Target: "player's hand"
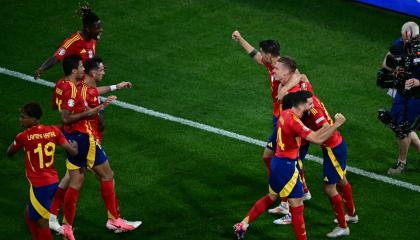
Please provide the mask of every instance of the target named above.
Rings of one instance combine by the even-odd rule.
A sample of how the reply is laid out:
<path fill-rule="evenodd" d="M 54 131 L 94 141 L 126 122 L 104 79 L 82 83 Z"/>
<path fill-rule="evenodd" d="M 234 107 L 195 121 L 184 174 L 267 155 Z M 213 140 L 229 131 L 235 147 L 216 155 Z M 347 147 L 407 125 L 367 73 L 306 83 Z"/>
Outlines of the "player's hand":
<path fill-rule="evenodd" d="M 43 71 L 42 72 L 42 68 L 41 70 L 40 68 L 36 70 L 34 74 L 34 78 L 35 80 L 39 79 Z"/>
<path fill-rule="evenodd" d="M 232 39 L 235 41 L 239 41 L 243 38 L 242 37 L 239 31 L 235 30 L 232 34 Z"/>
<path fill-rule="evenodd" d="M 69 143 L 72 148 L 76 149 L 76 152 L 78 152 L 78 143 L 77 142 L 73 140 L 69 140 Z"/>
<path fill-rule="evenodd" d="M 125 88 L 132 88 L 132 86 L 133 86 L 131 82 L 121 82 L 117 84 L 117 89 L 119 90 Z"/>
<path fill-rule="evenodd" d="M 102 107 L 104 107 L 108 106 L 111 102 L 115 101 L 117 98 L 117 97 L 113 95 L 108 97 L 107 98 L 102 105 L 104 106 Z"/>
<path fill-rule="evenodd" d="M 410 79 L 405 82 L 405 89 L 408 90 L 414 87 L 416 87 L 420 86 L 420 80 L 413 78 Z"/>
<path fill-rule="evenodd" d="M 342 125 L 346 120 L 346 118 L 341 113 L 337 113 L 335 116 L 335 122 L 340 125 Z"/>

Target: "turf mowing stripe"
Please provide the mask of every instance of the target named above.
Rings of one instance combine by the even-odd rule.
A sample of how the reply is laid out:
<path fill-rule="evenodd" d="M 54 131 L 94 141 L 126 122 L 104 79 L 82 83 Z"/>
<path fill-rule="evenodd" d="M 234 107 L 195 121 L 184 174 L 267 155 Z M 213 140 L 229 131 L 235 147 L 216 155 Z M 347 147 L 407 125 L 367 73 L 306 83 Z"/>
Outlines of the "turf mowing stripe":
<path fill-rule="evenodd" d="M 264 147 L 266 146 L 266 142 L 225 130 L 200 123 L 178 117 L 156 111 L 139 106 L 117 100 L 111 103 L 122 108 L 123 108 L 132 110 L 141 113 L 159 118 L 178 123 L 199 129 L 245 142 L 259 146 Z M 409 183 L 378 174 L 363 170 L 358 168 L 347 166 L 347 171 L 376 180 L 420 193 L 420 186 Z M 28 75 L 3 68 L 0 67 L 0 73 L 49 87 L 54 87 L 54 83 L 42 79 L 34 80 L 33 76 Z M 322 159 L 316 156 L 310 155 L 308 154 L 306 158 L 307 159 L 317 163 L 322 164 Z"/>

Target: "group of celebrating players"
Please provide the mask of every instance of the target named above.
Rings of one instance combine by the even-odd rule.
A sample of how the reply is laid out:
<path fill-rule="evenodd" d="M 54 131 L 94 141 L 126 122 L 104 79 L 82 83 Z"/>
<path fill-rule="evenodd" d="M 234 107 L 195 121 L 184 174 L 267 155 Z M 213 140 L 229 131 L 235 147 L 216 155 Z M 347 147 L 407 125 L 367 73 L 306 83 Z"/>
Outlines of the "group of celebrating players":
<path fill-rule="evenodd" d="M 280 46 L 277 40 L 261 40 L 258 51 L 244 39 L 238 31 L 234 31 L 231 38 L 238 42 L 255 62 L 265 66 L 269 73 L 269 79 L 273 104 L 273 130 L 263 154 L 263 159 L 268 171 L 269 179 L 269 193 L 257 201 L 242 221 L 234 225 L 234 230 L 238 239 L 243 239 L 250 224 L 280 198 L 281 202 L 279 206 L 268 211 L 273 214 L 286 214 L 282 218 L 275 220 L 274 224 L 291 224 L 297 240 L 307 240 L 304 218 L 304 200 L 312 199 L 304 177 L 303 165 L 309 146 L 310 142 L 321 145 L 323 156 L 324 191 L 329 198 L 335 215 L 334 222 L 339 224 L 326 237 L 334 238 L 349 235 L 350 231 L 347 223 L 358 223 L 358 218 L 354 204 L 351 185 L 346 178 L 347 147 L 343 138 L 337 129 L 346 121 L 345 117 L 339 113 L 335 115 L 335 121 L 331 118 L 324 105 L 315 94 L 311 84 L 306 76 L 298 71 L 296 63 L 292 58 L 285 56 L 280 56 Z M 346 207 L 348 213 L 345 214 L 343 203 Z"/>
<path fill-rule="evenodd" d="M 48 58 L 36 72 L 34 78 L 38 79 L 42 73 L 57 63 L 62 62 L 64 77 L 56 82 L 52 99 L 52 107 L 60 113 L 61 126 L 47 126 L 40 123 L 42 112 L 41 106 L 37 103 L 27 103 L 21 108 L 20 123 L 25 130 L 17 135 L 14 141 L 7 150 L 8 157 L 23 148 L 25 155 L 25 161 L 26 175 L 30 184 L 29 202 L 25 211 L 25 219 L 34 240 L 48 240 L 53 239 L 50 228 L 62 235 L 64 239 L 74 240 L 73 225 L 80 190 L 83 184 L 87 169 L 94 173 L 100 184 L 100 191 L 108 216 L 105 227 L 117 233 L 134 230 L 141 225 L 142 221 L 128 221 L 121 218 L 115 191 L 114 175 L 106 155 L 101 146 L 104 127 L 103 111 L 105 107 L 115 100 L 116 96 L 111 96 L 102 102 L 100 95 L 124 88 L 131 88 L 132 84 L 128 82 L 121 82 L 115 85 L 99 87 L 95 84 L 101 81 L 105 73 L 105 67 L 103 62 L 96 54 L 96 41 L 100 38 L 103 27 L 100 19 L 86 4 L 82 4 L 80 9 L 83 25 L 83 30 L 77 32 L 65 40 L 61 46 L 52 57 Z M 57 145 L 61 146 L 67 151 L 67 158 L 66 162 L 67 172 L 60 182 L 54 163 L 55 149 Z M 63 207 L 63 225 L 59 224 L 57 216 L 61 207 Z"/>

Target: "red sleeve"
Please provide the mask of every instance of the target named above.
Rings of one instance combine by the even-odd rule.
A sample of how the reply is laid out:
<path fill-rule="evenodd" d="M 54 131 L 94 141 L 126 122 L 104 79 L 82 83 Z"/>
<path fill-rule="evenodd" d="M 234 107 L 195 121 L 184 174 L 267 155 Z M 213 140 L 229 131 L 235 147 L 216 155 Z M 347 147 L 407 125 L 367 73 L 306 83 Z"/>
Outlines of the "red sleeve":
<path fill-rule="evenodd" d="M 63 145 L 67 143 L 67 139 L 65 138 L 63 134 L 58 127 L 54 126 L 53 127 L 56 134 L 56 143 L 60 144 L 58 145 Z"/>
<path fill-rule="evenodd" d="M 301 138 L 306 139 L 307 136 L 311 133 L 312 133 L 312 130 L 307 127 L 303 124 L 301 120 L 295 117 L 293 117 L 293 119 L 291 122 L 290 126 L 294 133 L 301 137 Z"/>
<path fill-rule="evenodd" d="M 61 109 L 63 110 L 67 110 L 72 111 L 75 105 L 75 97 L 73 92 L 78 90 L 75 90 L 71 85 L 67 85 L 66 89 L 63 89 L 62 98 Z"/>
<path fill-rule="evenodd" d="M 321 127 L 326 123 L 328 123 L 327 119 L 325 117 L 321 111 L 320 109 L 312 108 L 310 111 L 310 117 L 317 127 Z"/>
<path fill-rule="evenodd" d="M 12 145 L 12 149 L 14 152 L 19 150 L 19 149 L 23 147 L 24 142 L 24 138 L 23 133 L 19 133 L 15 138 L 15 139 Z"/>
<path fill-rule="evenodd" d="M 63 60 L 65 56 L 72 54 L 76 54 L 74 53 L 74 49 L 75 43 L 81 38 L 77 35 L 72 35 L 72 36 L 64 40 L 60 47 L 58 48 L 54 54 L 54 56 L 57 60 L 61 61 Z"/>

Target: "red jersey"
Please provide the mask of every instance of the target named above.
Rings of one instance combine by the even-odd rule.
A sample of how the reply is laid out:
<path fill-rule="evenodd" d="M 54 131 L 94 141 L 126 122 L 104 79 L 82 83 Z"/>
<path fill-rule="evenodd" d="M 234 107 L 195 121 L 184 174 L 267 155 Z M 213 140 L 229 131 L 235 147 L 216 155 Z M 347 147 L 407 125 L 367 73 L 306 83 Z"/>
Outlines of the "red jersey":
<path fill-rule="evenodd" d="M 287 109 L 280 114 L 279 120 L 277 124 L 277 144 L 275 156 L 279 157 L 283 157 L 291 159 L 297 159 L 299 155 L 299 149 L 301 145 L 301 140 L 307 137 L 312 131 L 312 130 L 305 126 L 300 119 L 291 109 Z"/>
<path fill-rule="evenodd" d="M 98 89 L 94 87 L 89 86 L 82 81 L 80 82 L 79 82 L 77 87 L 81 94 L 84 100 L 89 108 L 94 108 L 100 105 L 100 95 Z M 92 129 L 92 132 L 99 144 L 100 142 L 101 144 L 102 137 L 102 133 L 99 128 L 100 128 L 100 117 L 99 112 L 96 116 L 88 120 Z"/>
<path fill-rule="evenodd" d="M 72 96 L 71 97 L 75 98 L 77 90 L 77 88 L 75 84 L 68 80 L 62 79 L 61 79 L 56 82 L 54 89 L 52 100 L 52 105 L 55 106 L 61 113 L 61 108 L 63 101 L 64 96 L 63 93 L 69 94 Z"/>
<path fill-rule="evenodd" d="M 309 114 L 305 119 L 304 121 L 306 125 L 310 127 L 312 130 L 316 131 L 321 128 L 326 123 L 331 125 L 335 124 L 334 123 L 331 117 L 326 109 L 324 105 L 318 98 L 314 97 L 313 99 L 314 103 L 314 108 L 311 109 Z M 333 148 L 339 145 L 342 141 L 342 137 L 338 130 L 336 130 L 329 139 L 324 142 L 322 146 Z"/>
<path fill-rule="evenodd" d="M 94 57 L 96 53 L 96 41 L 95 39 L 85 40 L 80 33 L 81 32 L 77 32 L 65 40 L 64 41 L 57 51 L 55 52 L 54 57 L 60 61 L 62 61 L 66 55 L 79 55 L 82 59 L 83 62 Z"/>
<path fill-rule="evenodd" d="M 62 90 L 61 95 L 57 94 L 57 98 L 59 98 L 60 110 L 67 110 L 73 113 L 79 113 L 83 112 L 87 110 L 85 102 L 80 92 L 77 88 L 73 82 L 65 80 L 61 80 L 59 85 L 56 84 L 56 87 L 54 93 L 59 92 L 58 90 Z M 69 133 L 80 132 L 86 134 L 92 134 L 91 127 L 88 119 L 81 119 L 73 123 L 68 124 L 64 124 L 64 130 Z M 63 88 L 58 88 L 61 86 Z"/>
<path fill-rule="evenodd" d="M 272 65 L 263 61 L 263 63 L 267 69 L 269 73 L 269 78 L 271 93 L 272 98 L 273 102 L 273 114 L 275 117 L 279 117 L 280 113 L 280 104 L 278 100 L 278 90 L 280 83 L 280 81 L 276 80 L 275 77 L 274 72 L 275 74 L 274 68 Z"/>
<path fill-rule="evenodd" d="M 59 178 L 56 170 L 54 166 L 54 156 L 56 145 L 64 145 L 67 141 L 58 127 L 54 126 L 36 125 L 18 134 L 12 146 L 15 151 L 23 147 L 25 152 L 25 167 L 26 175 L 32 186 L 39 187 L 44 186 L 59 182 Z"/>

